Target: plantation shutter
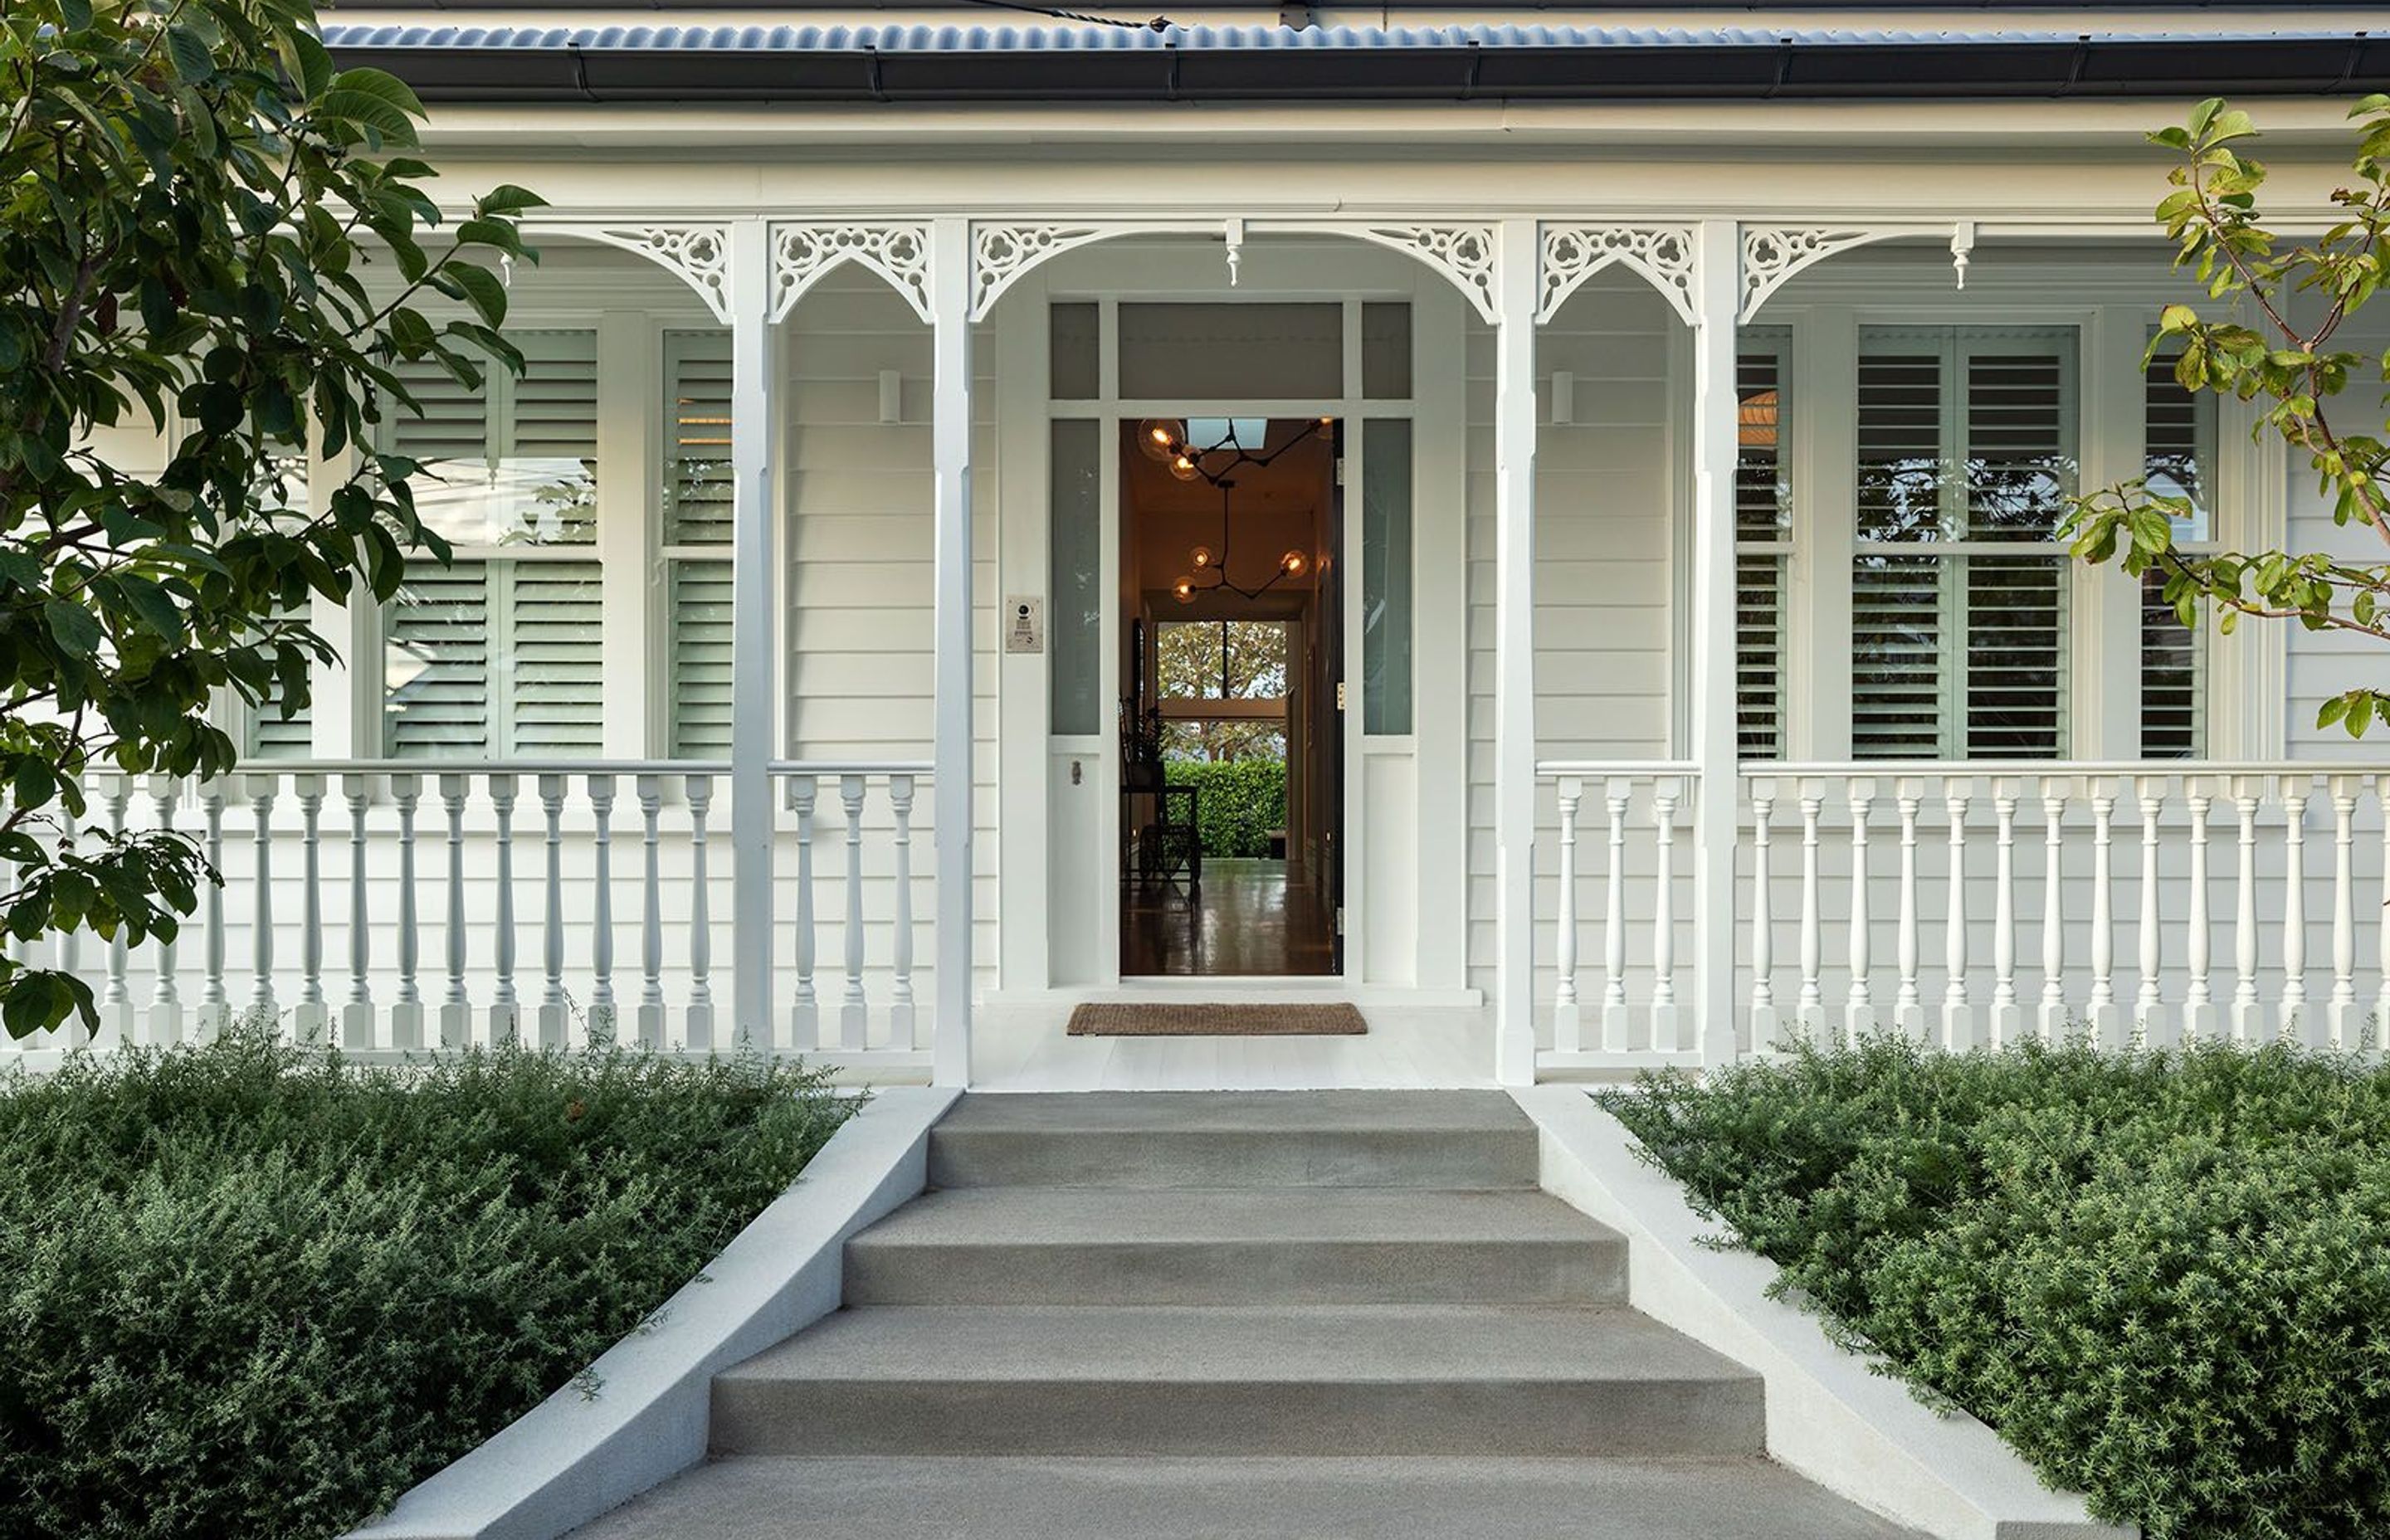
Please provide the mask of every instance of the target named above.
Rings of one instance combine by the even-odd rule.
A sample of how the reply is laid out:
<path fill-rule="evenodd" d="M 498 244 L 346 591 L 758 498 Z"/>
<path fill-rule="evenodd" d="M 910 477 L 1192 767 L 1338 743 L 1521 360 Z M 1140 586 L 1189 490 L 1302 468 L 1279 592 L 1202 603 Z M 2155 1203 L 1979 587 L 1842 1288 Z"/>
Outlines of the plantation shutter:
<path fill-rule="evenodd" d="M 267 699 L 247 708 L 242 757 L 254 760 L 300 760 L 313 753 L 312 702 L 286 720 L 281 712 L 282 688 L 278 676 Z M 254 494 L 261 507 L 304 518 L 309 505 L 306 454 L 287 444 L 272 454 Z M 307 619 L 305 610 L 282 612 L 276 619 Z"/>
<path fill-rule="evenodd" d="M 676 758 L 721 758 L 728 753 L 731 732 L 731 565 L 728 558 L 732 529 L 730 348 L 726 331 L 668 332 L 665 340 L 664 439 L 666 446 L 665 552 L 670 611 L 667 637 L 671 690 L 669 752 Z"/>
<path fill-rule="evenodd" d="M 720 758 L 727 755 L 731 736 L 731 567 L 728 561 L 680 560 L 672 563 L 671 622 L 672 678 L 673 686 L 671 754 L 682 758 Z"/>
<path fill-rule="evenodd" d="M 1863 334 L 1857 387 L 1859 503 L 1853 590 L 1853 751 L 1860 758 L 2049 758 L 2064 754 L 2066 739 L 2066 559 L 2052 539 L 2075 481 L 2075 340 L 2072 331 L 1889 327 Z"/>
<path fill-rule="evenodd" d="M 2165 571 L 2154 567 L 2143 575 L 2140 593 L 2141 720 L 2140 752 L 2144 758 L 2194 758 L 2205 753 L 2207 638 L 2204 627 L 2186 626 L 2177 610 L 2165 599 Z M 2177 547 L 2193 553 L 2208 546 L 2212 539 L 2211 502 L 2217 435 L 2217 396 L 2185 390 L 2174 378 L 2174 356 L 2152 358 L 2145 377 L 2144 405 L 2145 449 L 2143 476 L 2152 494 L 2187 499 L 2191 509 L 2174 520 Z"/>
<path fill-rule="evenodd" d="M 667 384 L 666 413 L 667 471 L 665 544 L 669 545 L 726 545 L 731 542 L 733 489 L 730 339 L 726 330 L 668 332 L 665 342 Z"/>
<path fill-rule="evenodd" d="M 384 677 L 390 752 L 399 757 L 482 757 L 496 751 L 493 734 L 486 568 L 483 562 L 462 559 L 444 569 L 430 561 L 413 564 L 385 622 Z"/>
<path fill-rule="evenodd" d="M 1942 753 L 1944 716 L 1942 661 L 1946 650 L 1940 562 L 1897 552 L 1897 545 L 1939 531 L 1944 471 L 1945 357 L 1941 350 L 1889 345 L 1862 352 L 1857 365 L 1857 532 L 1863 543 L 1881 542 L 1894 549 L 1863 548 L 1855 566 L 1852 597 L 1854 640 L 1853 743 L 1857 757 L 1935 758 Z"/>
<path fill-rule="evenodd" d="M 594 335 L 585 330 L 517 334 L 527 366 L 520 379 L 493 367 L 481 392 L 467 391 L 436 369 L 411 368 L 407 383 L 426 410 L 421 421 L 400 417 L 393 438 L 403 454 L 442 461 L 431 469 L 441 480 L 418 500 L 427 520 L 455 542 L 458 558 L 444 570 L 429 561 L 415 564 L 385 625 L 388 751 L 398 757 L 572 756 L 596 753 L 603 741 L 602 604 L 599 564 L 588 554 L 595 538 L 597 387 Z"/>
<path fill-rule="evenodd" d="M 1745 759 L 1773 759 L 1783 753 L 1784 703 L 1784 595 L 1791 525 L 1783 452 L 1788 421 L 1784 409 L 1785 340 L 1780 331 L 1756 328 L 1742 333 L 1737 366 L 1738 454 L 1735 490 L 1737 595 L 1735 647 L 1739 754 Z"/>

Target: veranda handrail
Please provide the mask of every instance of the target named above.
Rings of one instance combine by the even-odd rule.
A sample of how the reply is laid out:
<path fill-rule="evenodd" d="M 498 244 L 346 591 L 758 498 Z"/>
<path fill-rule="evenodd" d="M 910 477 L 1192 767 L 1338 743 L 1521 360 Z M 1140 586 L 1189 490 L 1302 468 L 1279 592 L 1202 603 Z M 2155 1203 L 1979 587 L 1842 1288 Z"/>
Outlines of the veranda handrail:
<path fill-rule="evenodd" d="M 623 759 L 533 759 L 481 760 L 375 759 L 286 760 L 243 761 L 225 774 L 235 776 L 302 775 L 454 775 L 482 776 L 507 774 L 521 776 L 604 774 L 623 775 L 728 775 L 732 768 L 728 761 Z M 125 774 L 111 767 L 95 765 L 94 774 Z"/>
<path fill-rule="evenodd" d="M 1538 779 L 1550 779 L 1561 776 L 1589 776 L 1625 775 L 1698 776 L 1702 768 L 1696 762 L 1678 760 L 1553 760 L 1537 762 L 1534 771 Z"/>
<path fill-rule="evenodd" d="M 1742 778 L 1820 776 L 2222 776 L 2265 775 L 2390 775 L 2390 757 L 2370 762 L 2279 759 L 2229 761 L 2192 759 L 2093 761 L 2058 760 L 1862 760 L 1822 762 L 1742 762 L 1736 768 Z"/>

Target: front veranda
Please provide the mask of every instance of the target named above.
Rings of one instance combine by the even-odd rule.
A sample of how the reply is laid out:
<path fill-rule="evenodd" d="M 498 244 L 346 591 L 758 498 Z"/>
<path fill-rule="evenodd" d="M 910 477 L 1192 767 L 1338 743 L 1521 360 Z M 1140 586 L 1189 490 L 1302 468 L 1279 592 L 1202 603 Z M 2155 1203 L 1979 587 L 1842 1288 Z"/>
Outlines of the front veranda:
<path fill-rule="evenodd" d="M 530 372 L 397 430 L 400 448 L 472 468 L 430 494 L 464 554 L 387 611 L 316 617 L 346 648 L 303 720 L 239 722 L 251 762 L 222 783 L 98 786 L 97 817 L 195 831 L 228 879 L 176 947 L 59 949 L 101 983 L 107 1036 L 168 1042 L 263 1010 L 299 1035 L 380 1054 L 518 1033 L 553 1043 L 606 1033 L 677 1051 L 748 1046 L 832 1059 L 863 1077 L 1013 1084 L 1450 1084 L 1720 1061 L 1780 1039 L 1895 1025 L 1957 1046 L 2093 1023 L 2113 1041 L 2199 1033 L 2377 1045 L 2390 943 L 2376 768 L 2285 759 L 2281 635 L 2199 642 L 2152 623 L 2129 581 L 2069 568 L 2046 537 L 2056 494 L 2160 469 L 2186 482 L 2235 545 L 2282 538 L 2284 467 L 2139 372 L 2161 252 L 1996 226 L 1214 220 L 1123 224 L 739 218 L 636 225 L 553 222 L 546 264 L 514 280 Z M 1120 928 L 1122 640 L 1143 612 L 1121 553 L 1123 425 L 1157 417 L 1335 421 L 1354 475 L 1322 553 L 1345 555 L 1331 775 L 1343 818 L 1341 971 L 1315 978 L 1124 978 Z M 1350 997 L 1377 1023 L 1369 1040 L 1065 1040 L 1076 1000 Z M 1022 599 L 1043 610 L 1034 637 L 1009 634 Z"/>

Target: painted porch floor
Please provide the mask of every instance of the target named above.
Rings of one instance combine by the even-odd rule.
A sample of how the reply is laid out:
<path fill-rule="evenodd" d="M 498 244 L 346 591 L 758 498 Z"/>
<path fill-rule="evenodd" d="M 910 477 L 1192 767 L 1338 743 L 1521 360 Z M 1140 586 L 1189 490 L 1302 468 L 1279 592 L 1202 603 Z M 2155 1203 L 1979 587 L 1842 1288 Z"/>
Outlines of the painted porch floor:
<path fill-rule="evenodd" d="M 972 1088 L 986 1091 L 1200 1090 L 1293 1090 L 1490 1087 L 1495 1084 L 1492 1026 L 1482 1009 L 1361 1005 L 1367 1033 L 1336 1036 L 1071 1037 L 1064 1033 L 1069 1006 L 984 1006 L 973 1019 Z M 1122 991 L 1122 998 L 1253 1000 L 1271 997 L 1252 982 L 1241 982 L 1208 993 L 1197 982 L 1174 983 L 1163 995 Z M 1294 985 L 1278 995 L 1280 999 L 1335 998 Z"/>

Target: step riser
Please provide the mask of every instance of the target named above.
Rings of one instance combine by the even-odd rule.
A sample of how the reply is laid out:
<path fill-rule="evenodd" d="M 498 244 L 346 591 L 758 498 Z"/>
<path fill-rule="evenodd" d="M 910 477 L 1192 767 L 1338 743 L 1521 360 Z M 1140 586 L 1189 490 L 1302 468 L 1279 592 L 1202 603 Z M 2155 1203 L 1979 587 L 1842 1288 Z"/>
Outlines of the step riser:
<path fill-rule="evenodd" d="M 930 1179 L 932 1187 L 1042 1186 L 1168 1188 L 1312 1187 L 1446 1188 L 1473 1190 L 1534 1187 L 1538 1180 L 1536 1136 L 1532 1128 L 1494 1133 L 1439 1130 L 1308 1131 L 1296 1127 L 1268 1133 L 1160 1129 L 1134 1132 L 932 1129 L 930 1145 Z"/>
<path fill-rule="evenodd" d="M 865 1238 L 848 1244 L 843 1297 L 848 1304 L 1315 1304 L 1423 1303 L 1555 1304 L 1624 1303 L 1625 1247 L 1615 1241 L 1268 1241 L 1189 1243 L 880 1245 Z"/>
<path fill-rule="evenodd" d="M 850 1455 L 1261 1456 L 1475 1455 L 1663 1457 L 1759 1454 L 1765 1443 L 1759 1387 L 1750 1381 L 1381 1381 L 1288 1384 L 1026 1380 L 903 1381 L 717 1381 L 713 1387 L 712 1441 L 717 1455 Z"/>

